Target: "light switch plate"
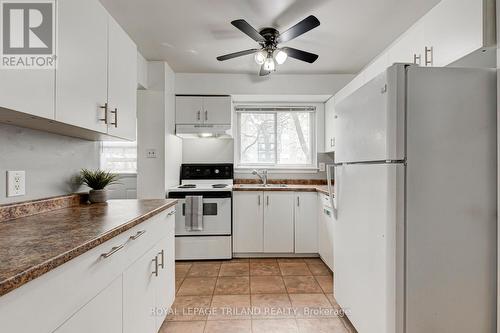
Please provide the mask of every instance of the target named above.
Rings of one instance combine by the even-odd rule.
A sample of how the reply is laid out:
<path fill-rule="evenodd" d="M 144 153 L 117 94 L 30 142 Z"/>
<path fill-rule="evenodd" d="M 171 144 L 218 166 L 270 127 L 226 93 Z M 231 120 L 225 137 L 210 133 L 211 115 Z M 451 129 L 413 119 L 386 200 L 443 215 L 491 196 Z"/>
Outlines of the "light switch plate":
<path fill-rule="evenodd" d="M 25 190 L 25 171 L 7 171 L 7 197 L 21 196 L 25 195 L 26 191 Z"/>
<path fill-rule="evenodd" d="M 149 158 L 157 158 L 157 153 L 156 149 L 147 149 L 146 152 L 146 157 Z"/>
<path fill-rule="evenodd" d="M 319 163 L 319 170 L 320 172 L 324 172 L 326 170 L 326 166 L 325 163 Z"/>

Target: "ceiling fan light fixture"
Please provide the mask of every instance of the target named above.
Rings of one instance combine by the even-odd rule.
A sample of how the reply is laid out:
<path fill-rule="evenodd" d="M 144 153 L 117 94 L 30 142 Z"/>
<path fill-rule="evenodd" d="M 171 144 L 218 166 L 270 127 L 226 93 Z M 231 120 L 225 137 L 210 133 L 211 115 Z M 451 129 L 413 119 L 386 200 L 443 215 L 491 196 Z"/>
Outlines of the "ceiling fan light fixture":
<path fill-rule="evenodd" d="M 254 58 L 255 62 L 259 65 L 263 65 L 267 57 L 267 53 L 262 50 L 257 52 L 256 51 Z"/>
<path fill-rule="evenodd" d="M 264 70 L 268 71 L 270 72 L 275 71 L 275 64 L 274 60 L 272 56 L 268 56 L 270 57 L 267 57 L 263 65 Z"/>
<path fill-rule="evenodd" d="M 286 60 L 288 56 L 286 52 L 280 49 L 277 49 L 274 53 L 274 59 L 276 60 L 277 64 L 282 65 Z"/>

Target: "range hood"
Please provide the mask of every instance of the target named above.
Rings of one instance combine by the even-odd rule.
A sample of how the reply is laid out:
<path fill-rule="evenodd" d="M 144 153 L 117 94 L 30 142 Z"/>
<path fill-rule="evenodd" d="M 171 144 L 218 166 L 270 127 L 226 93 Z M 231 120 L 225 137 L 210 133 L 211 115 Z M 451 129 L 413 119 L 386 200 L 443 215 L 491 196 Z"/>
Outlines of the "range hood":
<path fill-rule="evenodd" d="M 198 124 L 189 125 L 187 124 L 176 124 L 176 135 L 182 138 L 232 138 L 231 124 L 220 125 Z"/>

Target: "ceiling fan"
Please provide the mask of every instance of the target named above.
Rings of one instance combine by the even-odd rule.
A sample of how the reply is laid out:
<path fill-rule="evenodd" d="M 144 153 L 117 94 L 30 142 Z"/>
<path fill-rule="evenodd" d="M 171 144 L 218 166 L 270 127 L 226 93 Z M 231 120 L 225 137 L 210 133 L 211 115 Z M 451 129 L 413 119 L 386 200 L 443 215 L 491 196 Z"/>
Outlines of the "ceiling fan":
<path fill-rule="evenodd" d="M 305 62 L 312 63 L 316 61 L 319 56 L 315 54 L 289 47 L 279 47 L 278 44 L 285 43 L 315 28 L 321 24 L 315 16 L 311 15 L 282 33 L 273 28 L 265 28 L 259 31 L 253 28 L 249 23 L 242 19 L 232 21 L 231 24 L 260 44 L 260 49 L 256 48 L 246 50 L 228 54 L 217 57 L 217 60 L 222 61 L 242 56 L 253 54 L 256 63 L 261 66 L 259 74 L 261 76 L 267 75 L 276 70 L 276 63 L 281 66 L 286 60 L 288 56 Z"/>

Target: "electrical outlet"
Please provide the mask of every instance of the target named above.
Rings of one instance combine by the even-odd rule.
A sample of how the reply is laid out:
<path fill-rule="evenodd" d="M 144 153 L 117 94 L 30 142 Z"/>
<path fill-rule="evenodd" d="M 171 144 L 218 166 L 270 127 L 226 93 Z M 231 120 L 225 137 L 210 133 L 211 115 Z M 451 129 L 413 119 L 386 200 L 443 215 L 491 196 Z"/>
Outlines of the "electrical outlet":
<path fill-rule="evenodd" d="M 146 152 L 146 157 L 149 158 L 157 158 L 157 154 L 156 149 L 148 149 Z"/>
<path fill-rule="evenodd" d="M 319 170 L 320 172 L 324 172 L 326 170 L 326 166 L 325 163 L 319 163 Z"/>
<path fill-rule="evenodd" d="M 25 171 L 7 171 L 7 197 L 21 196 L 25 195 L 26 191 L 25 190 Z"/>

